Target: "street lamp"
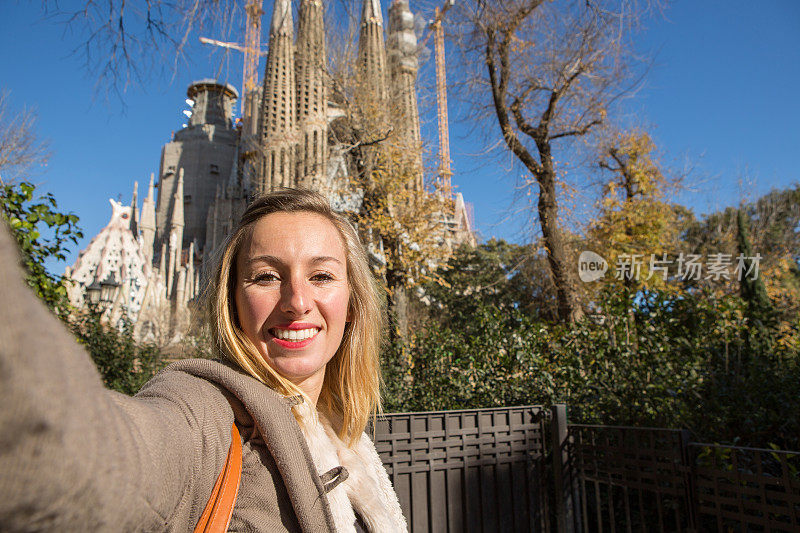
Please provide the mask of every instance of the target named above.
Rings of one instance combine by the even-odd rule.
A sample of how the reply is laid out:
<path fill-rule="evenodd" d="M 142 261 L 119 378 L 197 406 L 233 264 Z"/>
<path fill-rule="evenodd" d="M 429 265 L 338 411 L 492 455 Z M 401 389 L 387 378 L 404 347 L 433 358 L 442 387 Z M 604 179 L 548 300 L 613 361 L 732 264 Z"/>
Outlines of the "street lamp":
<path fill-rule="evenodd" d="M 96 279 L 86 289 L 86 295 L 88 300 L 92 305 L 96 305 L 99 303 L 101 294 L 101 286 Z"/>
<path fill-rule="evenodd" d="M 100 292 L 99 299 L 105 304 L 111 304 L 115 300 L 117 292 L 121 284 L 117 282 L 115 275 L 113 271 L 107 278 L 100 283 Z"/>

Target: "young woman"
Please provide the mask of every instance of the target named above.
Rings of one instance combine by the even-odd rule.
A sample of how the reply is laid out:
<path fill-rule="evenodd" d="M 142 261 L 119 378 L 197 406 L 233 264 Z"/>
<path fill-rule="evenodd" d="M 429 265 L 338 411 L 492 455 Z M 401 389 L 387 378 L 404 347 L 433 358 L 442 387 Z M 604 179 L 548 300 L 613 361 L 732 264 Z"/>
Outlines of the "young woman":
<path fill-rule="evenodd" d="M 133 398 L 106 391 L 88 356 L 22 285 L 18 267 L 10 264 L 16 253 L 5 227 L 0 234 L 0 428 L 0 524 L 9 530 L 110 531 L 192 531 L 202 515 L 233 443 L 242 447 L 242 473 L 229 527 L 231 531 L 378 532 L 407 531 L 397 499 L 373 445 L 363 431 L 369 418 L 379 409 L 379 348 L 382 330 L 380 302 L 362 245 L 349 221 L 332 211 L 324 197 L 307 191 L 287 190 L 264 196 L 250 205 L 226 244 L 211 283 L 208 310 L 212 338 L 227 362 L 194 359 L 175 363 L 156 376 Z M 232 437 L 231 425 L 241 434 L 241 444 Z"/>

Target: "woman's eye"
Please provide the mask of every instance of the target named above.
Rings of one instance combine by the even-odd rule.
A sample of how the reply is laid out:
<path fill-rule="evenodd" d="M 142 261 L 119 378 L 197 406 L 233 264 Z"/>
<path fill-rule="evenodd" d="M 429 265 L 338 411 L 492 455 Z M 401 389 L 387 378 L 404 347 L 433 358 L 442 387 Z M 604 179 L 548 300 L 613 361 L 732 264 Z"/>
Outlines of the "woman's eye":
<path fill-rule="evenodd" d="M 253 277 L 253 281 L 257 283 L 270 283 L 278 280 L 278 278 L 275 274 L 271 273 L 261 273 Z"/>
<path fill-rule="evenodd" d="M 317 273 L 317 274 L 312 275 L 311 280 L 315 282 L 325 282 L 332 281 L 335 279 L 334 278 L 331 274 L 327 273 Z"/>

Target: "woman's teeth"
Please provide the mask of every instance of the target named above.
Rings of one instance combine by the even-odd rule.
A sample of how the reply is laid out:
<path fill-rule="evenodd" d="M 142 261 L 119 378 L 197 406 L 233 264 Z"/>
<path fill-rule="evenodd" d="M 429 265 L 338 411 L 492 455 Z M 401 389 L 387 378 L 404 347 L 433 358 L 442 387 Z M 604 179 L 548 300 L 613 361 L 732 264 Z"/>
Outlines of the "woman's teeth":
<path fill-rule="evenodd" d="M 319 330 L 318 328 L 312 328 L 297 330 L 291 330 L 274 328 L 272 331 L 274 336 L 279 339 L 287 341 L 299 342 L 310 338 L 316 335 Z"/>

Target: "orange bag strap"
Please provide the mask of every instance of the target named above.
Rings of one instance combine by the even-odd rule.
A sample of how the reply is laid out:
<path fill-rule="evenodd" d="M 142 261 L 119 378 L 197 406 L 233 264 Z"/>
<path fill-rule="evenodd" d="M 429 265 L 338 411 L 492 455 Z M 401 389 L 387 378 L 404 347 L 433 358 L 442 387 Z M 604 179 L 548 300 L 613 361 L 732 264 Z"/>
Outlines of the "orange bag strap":
<path fill-rule="evenodd" d="M 231 445 L 223 469 L 220 473 L 208 502 L 194 531 L 196 533 L 225 533 L 231 518 L 239 487 L 242 468 L 242 441 L 238 430 L 234 422 L 231 431 Z"/>

